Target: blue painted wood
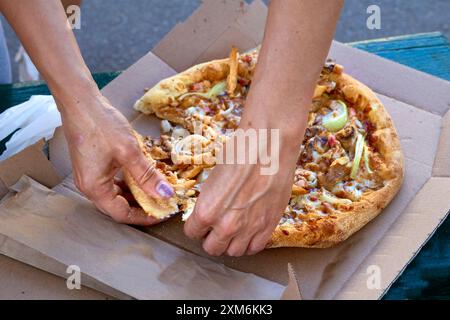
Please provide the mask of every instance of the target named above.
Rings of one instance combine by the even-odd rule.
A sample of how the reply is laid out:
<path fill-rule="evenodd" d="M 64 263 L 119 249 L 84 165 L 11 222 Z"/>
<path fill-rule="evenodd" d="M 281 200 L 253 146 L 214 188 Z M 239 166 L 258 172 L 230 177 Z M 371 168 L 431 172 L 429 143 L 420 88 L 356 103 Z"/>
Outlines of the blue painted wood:
<path fill-rule="evenodd" d="M 444 79 L 450 81 L 450 47 L 448 42 L 444 35 L 438 32 L 388 38 L 369 41 L 365 41 L 349 43 L 354 47 L 370 52 L 416 69 L 436 76 Z"/>
<path fill-rule="evenodd" d="M 382 299 L 450 299 L 450 219 L 449 217 L 438 229 L 400 276 L 393 284 Z M 411 35 L 399 37 L 352 43 L 350 45 L 433 75 L 450 81 L 450 46 L 447 40 L 440 32 Z"/>

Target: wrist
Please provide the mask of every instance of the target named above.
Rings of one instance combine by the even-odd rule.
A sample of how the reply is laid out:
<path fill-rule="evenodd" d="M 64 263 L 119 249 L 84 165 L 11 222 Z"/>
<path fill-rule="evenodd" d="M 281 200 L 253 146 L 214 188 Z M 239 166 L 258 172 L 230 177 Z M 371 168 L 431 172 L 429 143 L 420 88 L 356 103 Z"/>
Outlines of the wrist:
<path fill-rule="evenodd" d="M 293 112 L 291 113 L 279 112 L 284 114 L 271 115 L 269 111 L 265 114 L 264 110 L 255 115 L 251 112 L 249 112 L 243 116 L 239 127 L 244 130 L 252 129 L 259 130 L 266 130 L 269 137 L 274 131 L 281 142 L 280 147 L 281 149 L 288 148 L 288 149 L 295 148 L 299 148 L 304 136 L 305 131 L 307 124 L 308 108 L 299 108 L 301 112 Z"/>
<path fill-rule="evenodd" d="M 61 80 L 54 83 L 49 83 L 49 86 L 54 97 L 58 104 L 59 111 L 77 110 L 84 111 L 83 109 L 92 107 L 93 106 L 104 100 L 104 98 L 101 93 L 92 77 L 89 75 L 75 76 L 74 78 L 72 75 L 68 81 Z"/>

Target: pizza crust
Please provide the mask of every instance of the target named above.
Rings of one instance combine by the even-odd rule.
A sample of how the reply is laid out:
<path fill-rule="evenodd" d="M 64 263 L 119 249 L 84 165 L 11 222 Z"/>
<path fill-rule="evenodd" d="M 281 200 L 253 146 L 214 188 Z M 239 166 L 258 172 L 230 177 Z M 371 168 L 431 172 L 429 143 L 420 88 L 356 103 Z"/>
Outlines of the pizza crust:
<path fill-rule="evenodd" d="M 149 196 L 140 188 L 138 184 L 128 171 L 124 168 L 124 180 L 133 195 L 135 199 L 145 212 L 145 213 L 158 219 L 163 219 L 176 213 L 179 211 L 176 199 L 174 197 L 168 200 L 166 199 L 156 199 Z M 148 160 L 152 163 L 154 162 L 151 156 L 147 152 L 143 142 L 143 138 L 138 133 L 134 133 L 141 149 L 144 153 Z"/>
<path fill-rule="evenodd" d="M 177 97 L 188 92 L 191 85 L 204 80 L 208 80 L 212 82 L 222 81 L 227 78 L 230 69 L 229 62 L 229 58 L 202 63 L 192 67 L 183 72 L 161 81 L 147 92 L 144 96 L 135 103 L 134 108 L 139 111 L 145 114 L 155 114 L 160 117 L 167 115 L 163 113 L 163 110 L 174 103 Z M 255 63 L 249 66 L 239 62 L 238 69 L 238 76 L 250 77 L 254 69 Z M 258 50 L 256 49 L 246 54 L 253 56 L 257 56 Z"/>

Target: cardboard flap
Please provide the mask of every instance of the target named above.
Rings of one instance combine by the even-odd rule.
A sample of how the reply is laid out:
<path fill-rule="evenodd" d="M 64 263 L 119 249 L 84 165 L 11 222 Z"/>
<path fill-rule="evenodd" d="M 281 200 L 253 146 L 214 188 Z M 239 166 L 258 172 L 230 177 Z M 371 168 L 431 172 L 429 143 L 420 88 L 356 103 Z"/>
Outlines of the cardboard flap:
<path fill-rule="evenodd" d="M 61 182 L 61 180 L 52 164 L 43 153 L 44 140 L 41 140 L 35 144 L 26 148 L 21 152 L 6 160 L 0 163 L 0 199 L 7 194 L 8 188 L 16 183 L 23 175 L 27 175 L 40 182 L 44 185 L 51 188 L 55 186 Z"/>
<path fill-rule="evenodd" d="M 433 176 L 450 177 L 450 109 L 442 119 L 441 132 L 438 150 L 435 159 L 433 170 Z"/>
<path fill-rule="evenodd" d="M 102 93 L 105 97 L 114 102 L 113 104 L 130 122 L 140 114 L 133 109 L 133 107 L 136 101 L 143 96 L 145 88 L 150 88 L 157 84 L 160 80 L 171 76 L 175 74 L 175 71 L 159 58 L 151 52 L 149 52 L 129 68 L 112 81 L 105 87 L 102 89 Z M 141 86 L 145 82 L 145 87 Z M 122 93 L 126 91 L 126 96 Z"/>
<path fill-rule="evenodd" d="M 214 59 L 225 57 L 224 52 L 228 52 L 233 45 L 237 46 L 241 51 L 247 50 L 256 46 L 261 43 L 263 37 L 267 7 L 259 0 L 254 1 L 250 4 L 240 0 L 219 1 L 211 0 L 205 0 L 201 6 L 184 22 L 180 23 L 155 46 L 153 52 L 178 72 L 182 71 L 198 63 Z"/>
<path fill-rule="evenodd" d="M 284 300 L 302 300 L 302 297 L 299 285 L 295 271 L 291 264 L 288 264 L 288 269 L 289 281 L 287 286 L 282 295 L 281 299 Z"/>
<path fill-rule="evenodd" d="M 426 242 L 433 234 L 436 229 L 445 219 L 450 209 L 450 204 L 448 200 L 450 192 L 450 178 L 444 177 L 432 177 L 424 186 L 399 217 L 392 225 L 388 233 L 373 250 L 371 254 L 359 267 L 335 299 L 377 299 L 383 295 L 407 265 L 415 256 Z"/>

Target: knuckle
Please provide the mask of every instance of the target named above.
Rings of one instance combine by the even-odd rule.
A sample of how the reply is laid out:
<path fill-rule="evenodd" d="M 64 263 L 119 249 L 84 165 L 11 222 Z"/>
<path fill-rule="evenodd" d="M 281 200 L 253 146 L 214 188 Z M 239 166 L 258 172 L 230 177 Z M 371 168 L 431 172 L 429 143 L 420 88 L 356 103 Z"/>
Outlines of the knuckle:
<path fill-rule="evenodd" d="M 266 220 L 265 217 L 262 216 L 260 217 L 254 221 L 254 226 L 255 230 L 262 230 L 266 228 L 267 226 L 268 225 Z"/>
<path fill-rule="evenodd" d="M 207 211 L 200 208 L 198 208 L 196 214 L 197 222 L 202 225 L 206 226 L 211 225 L 214 223 L 214 219 L 212 215 Z"/>
<path fill-rule="evenodd" d="M 227 255 L 233 257 L 238 257 L 243 255 L 244 254 L 244 250 L 241 248 L 229 248 L 227 251 Z"/>
<path fill-rule="evenodd" d="M 117 223 L 121 224 L 125 224 L 126 222 L 127 221 L 125 216 L 124 215 L 110 214 L 110 217 Z"/>
<path fill-rule="evenodd" d="M 255 241 L 257 242 L 253 242 L 249 245 L 248 252 L 249 255 L 253 255 L 261 251 L 265 248 L 266 244 L 264 241 Z"/>
<path fill-rule="evenodd" d="M 81 179 L 76 182 L 76 184 L 77 188 L 85 195 L 87 196 L 85 197 L 91 198 L 93 197 L 95 189 L 95 186 L 93 182 L 89 179 Z"/>
<path fill-rule="evenodd" d="M 223 238 L 229 238 L 235 235 L 239 230 L 240 229 L 238 224 L 232 223 L 228 223 L 224 225 L 220 232 Z"/>
<path fill-rule="evenodd" d="M 202 247 L 203 247 L 203 249 L 208 255 L 215 256 L 220 256 L 220 252 L 218 252 L 215 248 L 210 246 L 205 243 L 204 243 Z"/>
<path fill-rule="evenodd" d="M 184 228 L 184 232 L 186 236 L 192 239 L 198 238 L 198 235 L 197 235 L 192 227 L 191 222 L 192 224 L 191 220 L 189 220 L 185 223 Z"/>
<path fill-rule="evenodd" d="M 130 142 L 132 143 L 124 144 L 118 146 L 117 155 L 118 153 L 119 158 L 125 160 L 123 161 L 127 161 L 138 158 L 142 153 L 136 142 Z"/>

